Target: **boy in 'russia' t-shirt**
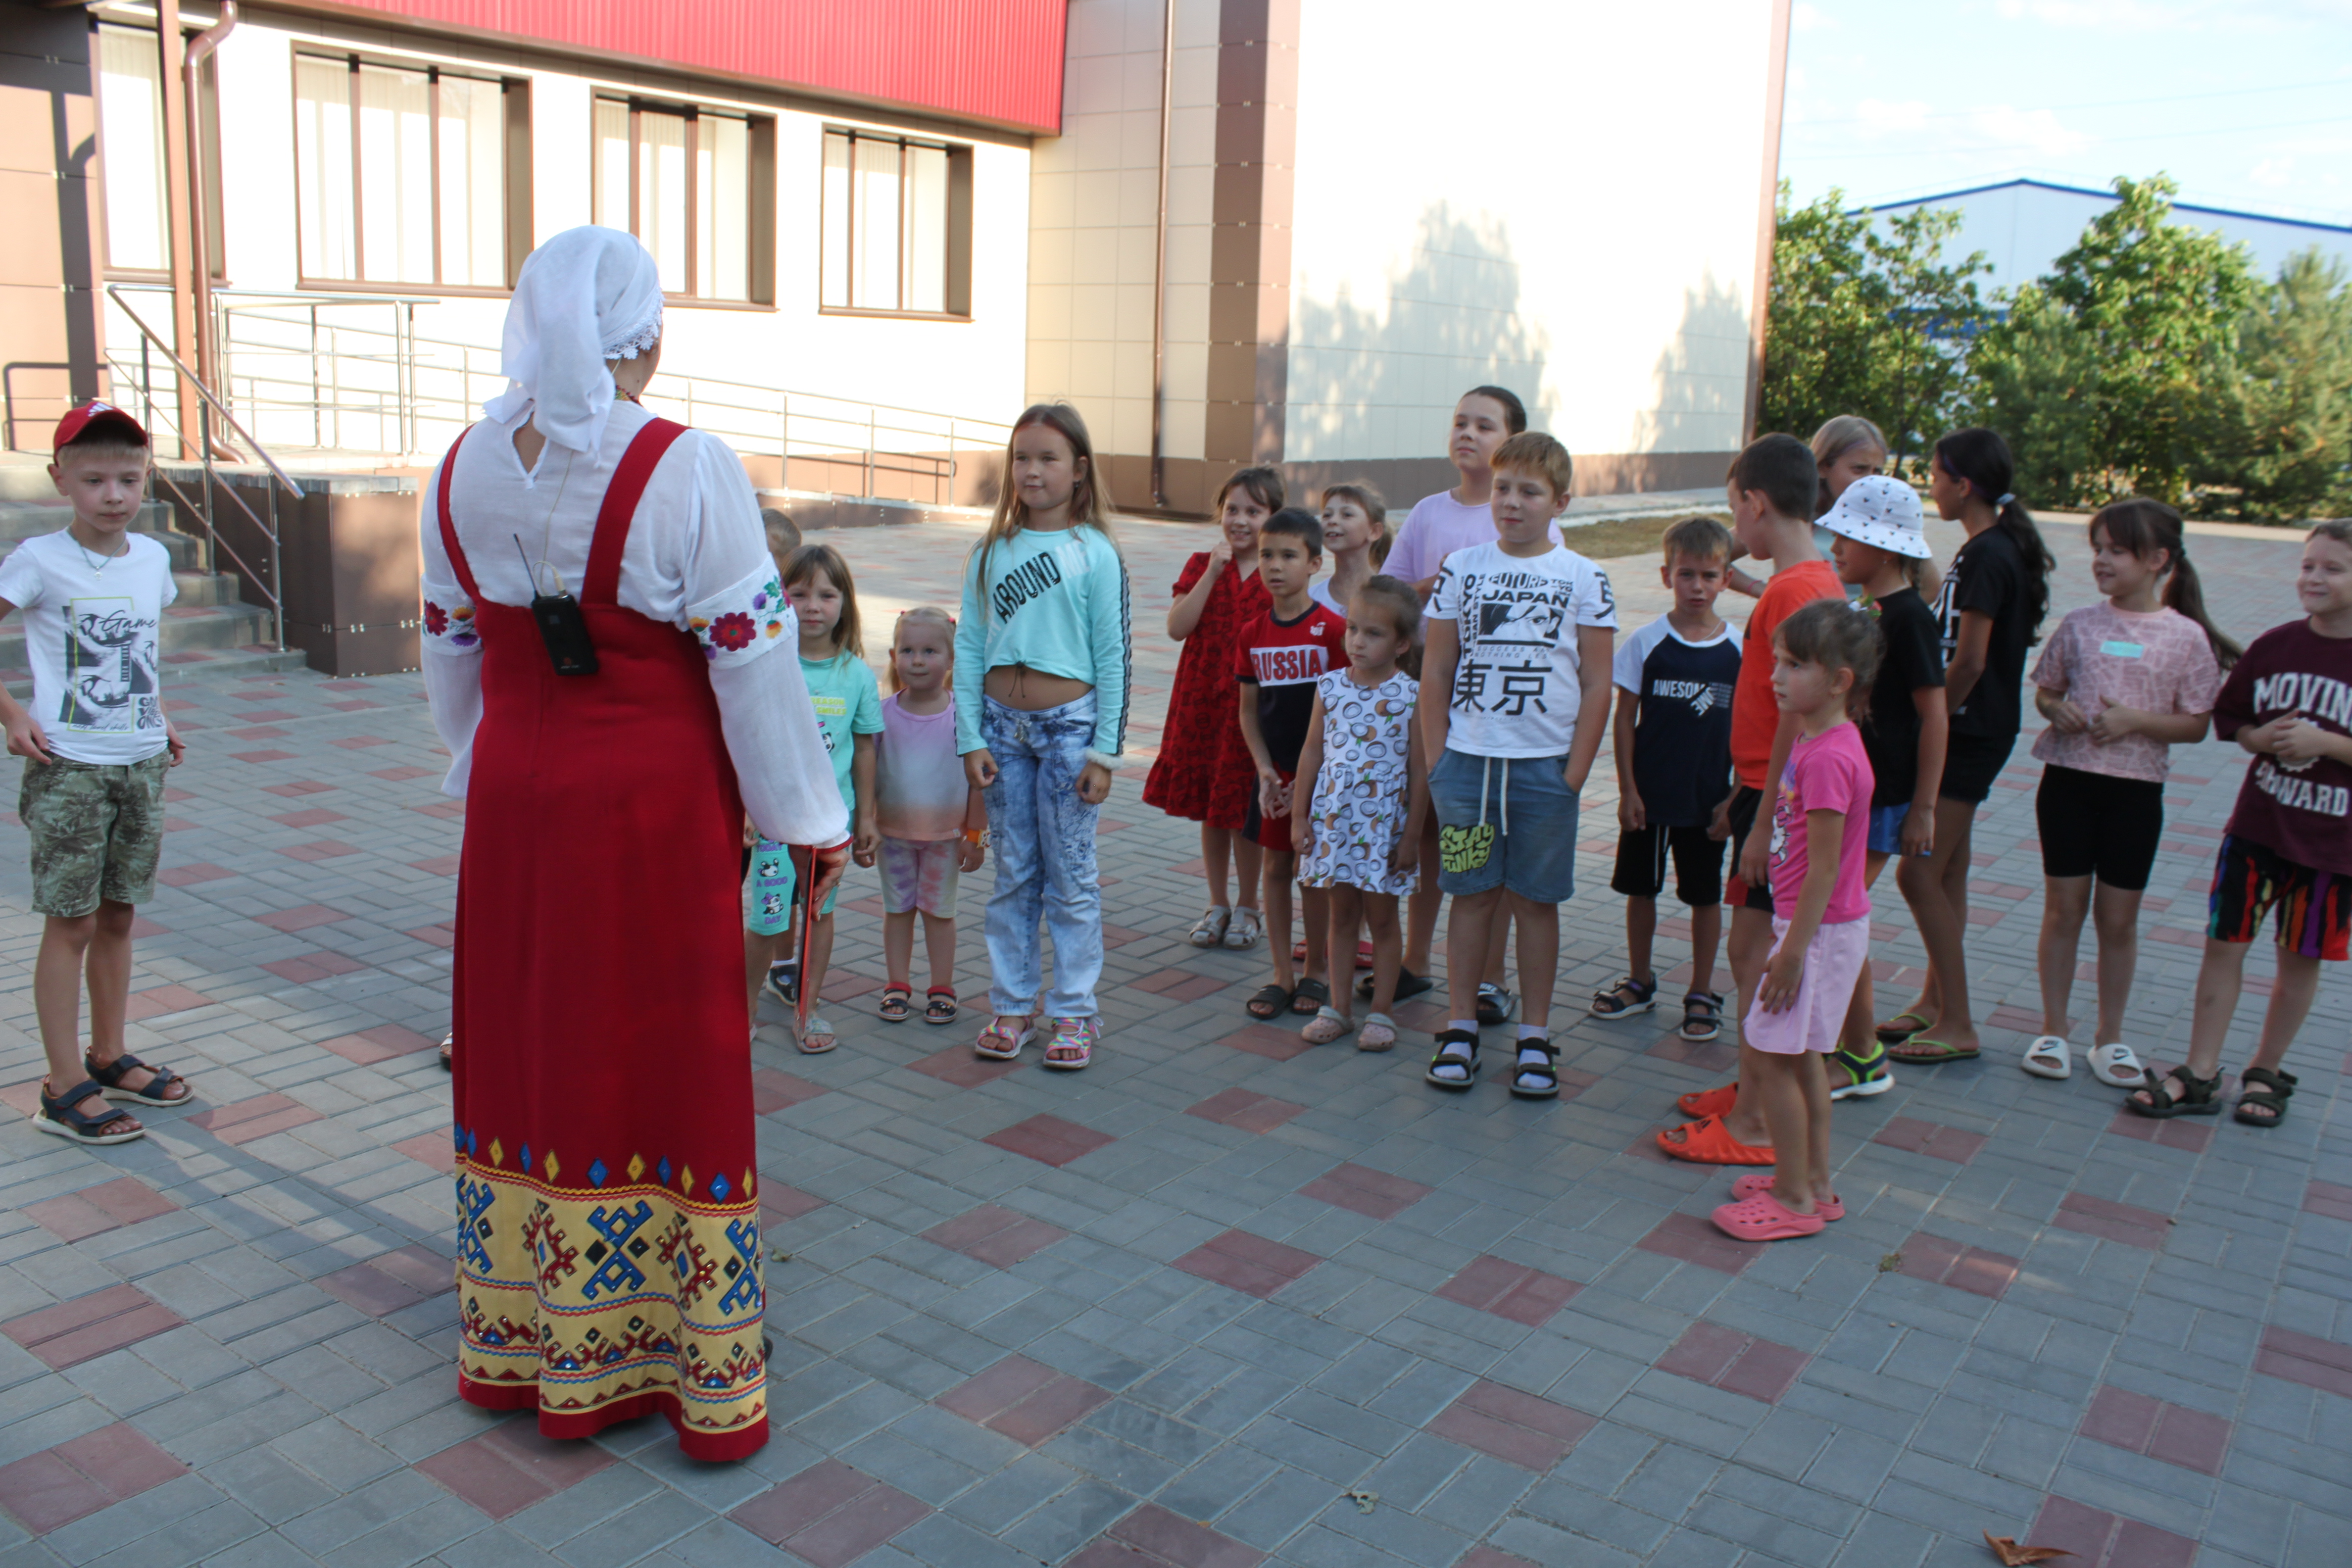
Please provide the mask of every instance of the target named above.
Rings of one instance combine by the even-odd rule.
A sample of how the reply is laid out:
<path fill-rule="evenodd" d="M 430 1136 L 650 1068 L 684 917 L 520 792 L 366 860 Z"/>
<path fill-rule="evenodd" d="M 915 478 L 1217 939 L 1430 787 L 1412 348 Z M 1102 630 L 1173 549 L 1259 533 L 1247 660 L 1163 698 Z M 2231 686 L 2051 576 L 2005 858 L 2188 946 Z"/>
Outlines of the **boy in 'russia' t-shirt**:
<path fill-rule="evenodd" d="M 2252 1126 L 2272 1127 L 2283 1117 L 2299 1079 L 2282 1064 L 2315 997 L 2322 962 L 2342 962 L 2352 952 L 2352 521 L 2316 525 L 2306 538 L 2294 586 L 2306 616 L 2264 632 L 2240 657 L 2213 705 L 2214 730 L 2252 755 L 2219 853 L 2187 1061 L 2128 1096 L 2126 1106 L 2146 1116 L 2209 1115 L 2220 1110 L 2221 1055 L 2242 988 L 2245 955 L 2267 915 L 2274 919 L 2277 973 L 2234 1118 Z"/>

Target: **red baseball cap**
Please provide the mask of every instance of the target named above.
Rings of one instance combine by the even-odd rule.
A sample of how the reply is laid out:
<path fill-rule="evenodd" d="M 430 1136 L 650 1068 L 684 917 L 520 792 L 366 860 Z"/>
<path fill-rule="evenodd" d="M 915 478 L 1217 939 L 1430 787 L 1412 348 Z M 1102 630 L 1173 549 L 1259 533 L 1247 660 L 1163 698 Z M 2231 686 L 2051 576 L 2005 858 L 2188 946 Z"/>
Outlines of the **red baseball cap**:
<path fill-rule="evenodd" d="M 71 410 L 59 420 L 53 439 L 53 455 L 81 437 L 95 424 L 112 427 L 142 447 L 149 445 L 148 434 L 135 418 L 121 409 L 101 401 L 93 401 Z"/>

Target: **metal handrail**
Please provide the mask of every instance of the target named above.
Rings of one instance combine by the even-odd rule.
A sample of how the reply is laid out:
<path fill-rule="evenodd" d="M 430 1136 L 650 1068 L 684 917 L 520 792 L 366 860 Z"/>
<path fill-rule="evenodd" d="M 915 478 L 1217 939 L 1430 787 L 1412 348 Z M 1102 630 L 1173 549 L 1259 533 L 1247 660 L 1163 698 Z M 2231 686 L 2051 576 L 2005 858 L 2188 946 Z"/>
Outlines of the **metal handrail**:
<path fill-rule="evenodd" d="M 277 488 L 264 485 L 265 504 L 269 515 L 266 521 L 232 487 L 217 486 L 210 420 L 200 420 L 201 458 L 204 474 L 205 503 L 201 512 L 209 544 L 215 552 L 226 550 L 270 605 L 274 640 L 278 652 L 285 651 L 285 614 L 282 591 L 280 539 L 275 518 Z M 303 493 L 280 465 L 240 423 L 229 408 L 129 304 L 119 286 L 109 285 L 108 292 L 148 343 L 157 349 L 209 408 L 222 419 L 290 496 L 299 502 Z M 213 510 L 215 492 L 222 488 L 269 542 L 268 586 L 263 586 L 258 574 L 234 547 L 222 539 Z M 178 482 L 158 471 L 156 475 L 192 513 L 196 510 Z M 152 390 L 142 384 L 141 389 L 152 426 L 156 410 Z"/>

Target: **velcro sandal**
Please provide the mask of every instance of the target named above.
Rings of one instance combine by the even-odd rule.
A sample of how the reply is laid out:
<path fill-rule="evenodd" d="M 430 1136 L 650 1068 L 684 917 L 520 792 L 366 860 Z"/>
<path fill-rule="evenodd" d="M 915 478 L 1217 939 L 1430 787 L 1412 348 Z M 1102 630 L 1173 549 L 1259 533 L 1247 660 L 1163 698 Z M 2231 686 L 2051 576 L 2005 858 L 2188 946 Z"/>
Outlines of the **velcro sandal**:
<path fill-rule="evenodd" d="M 1517 1059 L 1508 1090 L 1516 1098 L 1542 1100 L 1556 1099 L 1560 1091 L 1556 1065 L 1558 1051 L 1548 1040 L 1527 1037 L 1517 1042 Z"/>
<path fill-rule="evenodd" d="M 1696 1043 L 1713 1041 L 1720 1037 L 1724 998 L 1719 993 L 1691 991 L 1683 1001 L 1684 1017 L 1677 1032 L 1682 1039 Z"/>
<path fill-rule="evenodd" d="M 91 1079 L 102 1086 L 106 1099 L 166 1108 L 184 1104 L 194 1099 L 193 1089 L 181 1076 L 169 1069 L 146 1063 L 126 1051 L 110 1064 L 100 1064 L 86 1053 L 83 1063 Z M 131 1072 L 142 1068 L 154 1076 L 145 1086 L 135 1089 L 122 1086 L 122 1079 Z M 183 1092 L 174 1096 L 166 1092 L 173 1084 L 183 1085 Z"/>
<path fill-rule="evenodd" d="M 145 1137 L 145 1131 L 131 1116 L 109 1109 L 94 1114 L 79 1110 L 79 1102 L 103 1092 L 99 1082 L 88 1079 L 69 1088 L 63 1096 L 51 1095 L 44 1086 L 40 1092 L 40 1113 L 32 1119 L 38 1131 L 86 1144 L 105 1145 L 123 1143 Z"/>
<path fill-rule="evenodd" d="M 1424 1073 L 1425 1081 L 1434 1086 L 1453 1090 L 1467 1089 L 1475 1083 L 1478 1074 L 1479 1040 L 1475 1033 L 1449 1029 L 1436 1036 L 1437 1049 Z"/>
<path fill-rule="evenodd" d="M 1638 981 L 1629 973 L 1619 980 L 1610 989 L 1593 993 L 1589 1008 L 1591 1015 L 1604 1019 L 1622 1017 L 1652 1011 L 1656 1005 L 1658 984 L 1654 976 L 1648 982 Z"/>
<path fill-rule="evenodd" d="M 957 994 L 951 985 L 932 985 L 926 990 L 927 1003 L 923 1016 L 926 1024 L 937 1026 L 950 1024 L 955 1021 L 959 1012 Z"/>
<path fill-rule="evenodd" d="M 2124 1104 L 2133 1113 L 2153 1119 L 2167 1119 L 2185 1115 L 2215 1115 L 2221 1109 L 2218 1095 L 2222 1077 L 2218 1073 L 2200 1079 L 2183 1064 L 2160 1076 L 2152 1068 L 2147 1070 L 2141 1089 L 2126 1098 Z M 2176 1083 L 2180 1087 L 2177 1095 L 2170 1087 Z"/>
<path fill-rule="evenodd" d="M 2242 1083 L 2247 1086 L 2232 1112 L 2234 1121 L 2252 1126 L 2274 1127 L 2284 1117 L 2287 1103 L 2299 1081 L 2296 1074 L 2252 1066 L 2242 1075 Z"/>

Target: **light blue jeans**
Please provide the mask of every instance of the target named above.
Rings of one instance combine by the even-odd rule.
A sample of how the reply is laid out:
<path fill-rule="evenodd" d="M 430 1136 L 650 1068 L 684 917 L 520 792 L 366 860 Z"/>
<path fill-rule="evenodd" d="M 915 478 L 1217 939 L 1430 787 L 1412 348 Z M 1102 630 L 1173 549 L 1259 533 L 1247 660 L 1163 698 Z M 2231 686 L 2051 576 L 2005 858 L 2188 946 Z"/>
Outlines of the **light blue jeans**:
<path fill-rule="evenodd" d="M 1043 1008 L 1049 1017 L 1097 1016 L 1096 991 L 1104 954 L 1096 840 L 1099 807 L 1084 803 L 1076 790 L 1096 725 L 1097 699 L 1091 694 L 1041 712 L 1020 710 L 984 697 L 981 738 L 998 765 L 997 781 L 984 792 L 996 861 L 994 885 L 985 910 L 985 939 L 992 971 L 991 1005 L 997 1015 L 1020 1017 L 1035 1008 L 1042 982 L 1041 919 L 1055 950 L 1053 985 Z"/>

